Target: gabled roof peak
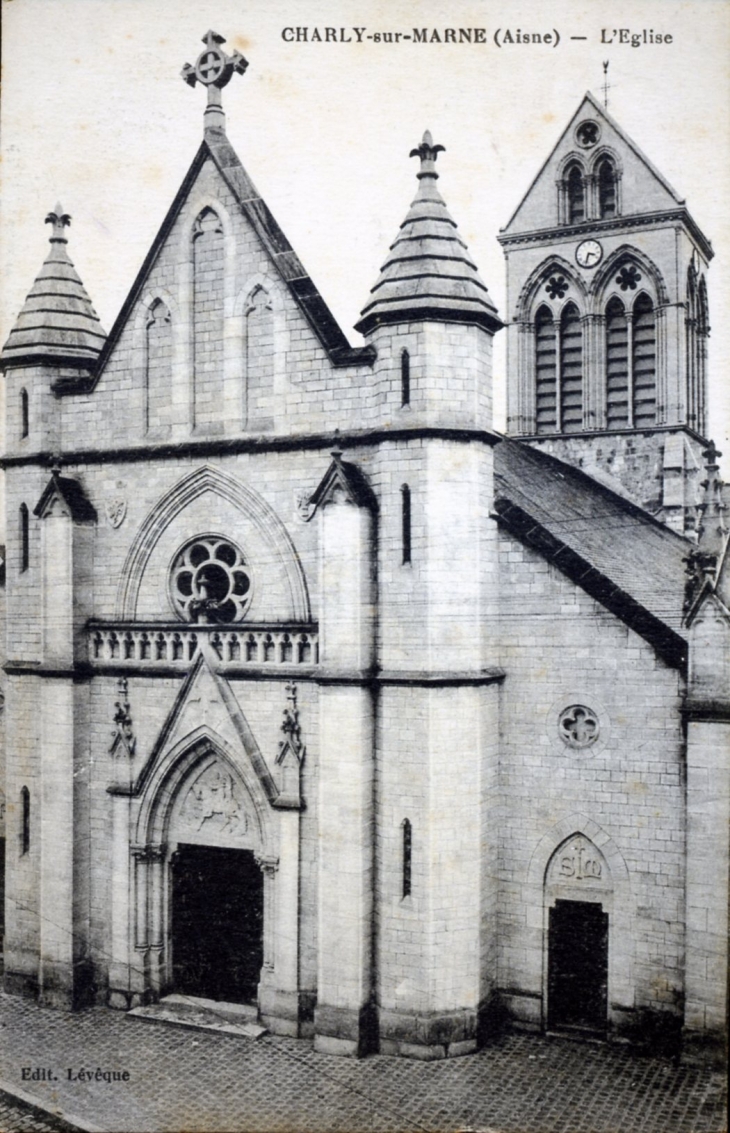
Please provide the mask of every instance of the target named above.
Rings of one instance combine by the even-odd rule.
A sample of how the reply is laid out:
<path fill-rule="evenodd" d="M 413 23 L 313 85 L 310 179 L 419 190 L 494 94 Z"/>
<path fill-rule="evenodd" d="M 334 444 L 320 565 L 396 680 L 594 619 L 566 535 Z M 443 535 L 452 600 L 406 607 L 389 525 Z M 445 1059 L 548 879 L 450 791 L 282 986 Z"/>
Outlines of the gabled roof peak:
<path fill-rule="evenodd" d="M 71 218 L 58 202 L 45 218 L 45 223 L 51 223 L 50 250 L 3 348 L 0 360 L 5 367 L 44 362 L 91 368 L 95 363 L 107 338 L 89 297 L 68 254 L 66 229 L 71 225 Z"/>
<path fill-rule="evenodd" d="M 434 145 L 431 134 L 427 129 L 420 144 L 409 152 L 419 158 L 418 190 L 372 291 L 370 300 L 363 309 L 355 329 L 367 335 L 379 325 L 425 320 L 476 324 L 493 333 L 503 325 L 478 271 L 436 186 L 437 174 L 435 165 L 439 152 L 445 152 L 443 145 Z"/>

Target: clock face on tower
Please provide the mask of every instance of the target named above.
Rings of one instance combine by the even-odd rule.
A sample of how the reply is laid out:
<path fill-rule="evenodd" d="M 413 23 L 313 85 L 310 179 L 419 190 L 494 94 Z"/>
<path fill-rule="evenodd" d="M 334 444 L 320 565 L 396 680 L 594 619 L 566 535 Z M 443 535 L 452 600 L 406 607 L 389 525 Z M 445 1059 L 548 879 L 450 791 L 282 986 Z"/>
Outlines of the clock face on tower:
<path fill-rule="evenodd" d="M 575 254 L 577 263 L 582 267 L 587 268 L 596 267 L 601 260 L 603 255 L 603 250 L 601 244 L 596 240 L 592 239 L 588 239 L 579 244 Z"/>

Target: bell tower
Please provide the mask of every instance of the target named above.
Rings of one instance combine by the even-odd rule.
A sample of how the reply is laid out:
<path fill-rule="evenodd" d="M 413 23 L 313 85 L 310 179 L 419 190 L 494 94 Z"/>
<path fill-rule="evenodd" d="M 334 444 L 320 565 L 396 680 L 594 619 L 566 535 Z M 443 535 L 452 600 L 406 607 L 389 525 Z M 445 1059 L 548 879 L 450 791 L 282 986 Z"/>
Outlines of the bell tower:
<path fill-rule="evenodd" d="M 706 433 L 707 269 L 714 252 L 678 194 L 592 95 L 588 92 L 499 238 L 507 260 L 509 332 L 508 361 L 508 431 L 603 480 L 680 533 L 695 532 Z"/>

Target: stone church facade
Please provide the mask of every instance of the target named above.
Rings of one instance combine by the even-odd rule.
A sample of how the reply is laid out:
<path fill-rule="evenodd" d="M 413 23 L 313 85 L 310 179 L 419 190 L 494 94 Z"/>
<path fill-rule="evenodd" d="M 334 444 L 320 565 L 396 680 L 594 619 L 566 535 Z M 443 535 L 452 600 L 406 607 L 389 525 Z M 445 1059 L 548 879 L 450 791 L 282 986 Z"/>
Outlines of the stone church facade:
<path fill-rule="evenodd" d="M 679 197 L 598 102 L 587 94 L 500 238 L 508 265 L 508 310 L 501 319 L 437 188 L 439 147 L 427 133 L 417 148 L 417 192 L 358 322 L 366 345 L 352 348 L 232 149 L 225 132 L 220 90 L 247 63 L 209 32 L 204 52 L 183 77 L 207 86 L 204 139 L 111 332 L 106 336 L 68 253 L 69 218 L 58 205 L 50 215 L 50 250 L 5 346 L 7 539 L 5 705 L 5 989 L 65 1008 L 98 1001 L 125 1010 L 171 993 L 249 1005 L 273 1033 L 313 1036 L 317 1051 L 440 1058 L 469 1052 L 504 1017 L 523 1027 L 684 1043 L 687 1052 L 724 1050 L 727 1016 L 730 572 L 718 455 L 706 436 L 707 271 L 713 250 Z M 492 429 L 492 337 L 508 323 L 508 436 Z"/>

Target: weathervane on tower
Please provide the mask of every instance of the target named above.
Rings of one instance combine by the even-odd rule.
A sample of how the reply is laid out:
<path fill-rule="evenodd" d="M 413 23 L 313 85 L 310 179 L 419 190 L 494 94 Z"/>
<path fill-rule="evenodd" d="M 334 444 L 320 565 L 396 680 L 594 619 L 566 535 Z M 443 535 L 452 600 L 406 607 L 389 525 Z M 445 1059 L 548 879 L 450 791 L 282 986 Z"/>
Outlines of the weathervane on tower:
<path fill-rule="evenodd" d="M 204 117 L 205 129 L 225 130 L 225 118 L 222 106 L 221 91 L 229 82 L 234 72 L 243 75 L 248 66 L 247 60 L 236 51 L 228 57 L 219 45 L 226 42 L 225 37 L 209 29 L 202 41 L 206 46 L 193 67 L 187 62 L 182 69 L 181 76 L 192 88 L 198 81 L 207 87 L 207 104 Z"/>

